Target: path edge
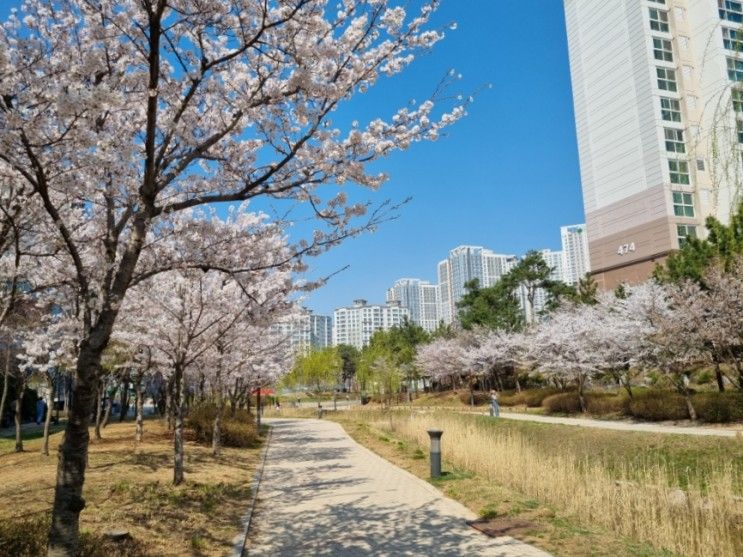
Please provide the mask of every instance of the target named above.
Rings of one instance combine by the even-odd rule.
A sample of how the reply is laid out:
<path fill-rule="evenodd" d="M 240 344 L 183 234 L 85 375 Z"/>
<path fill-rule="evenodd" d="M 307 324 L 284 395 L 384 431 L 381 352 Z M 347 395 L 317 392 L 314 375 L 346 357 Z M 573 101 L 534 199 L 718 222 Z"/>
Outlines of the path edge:
<path fill-rule="evenodd" d="M 271 439 L 273 429 L 269 424 L 267 438 L 262 452 L 261 463 L 253 478 L 251 489 L 252 489 L 252 498 L 248 509 L 242 519 L 244 530 L 243 534 L 236 537 L 234 544 L 233 557 L 243 557 L 246 553 L 246 547 L 253 515 L 254 515 L 258 494 L 264 471 Z"/>

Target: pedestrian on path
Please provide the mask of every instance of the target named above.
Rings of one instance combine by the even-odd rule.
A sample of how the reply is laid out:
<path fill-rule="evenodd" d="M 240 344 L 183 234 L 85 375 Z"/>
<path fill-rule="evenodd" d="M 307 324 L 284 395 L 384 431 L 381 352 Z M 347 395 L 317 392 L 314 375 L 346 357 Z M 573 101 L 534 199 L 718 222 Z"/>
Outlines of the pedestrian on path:
<path fill-rule="evenodd" d="M 491 390 L 490 393 L 491 400 L 490 415 L 492 417 L 499 417 L 499 411 L 500 411 L 498 399 L 498 394 L 496 390 Z"/>

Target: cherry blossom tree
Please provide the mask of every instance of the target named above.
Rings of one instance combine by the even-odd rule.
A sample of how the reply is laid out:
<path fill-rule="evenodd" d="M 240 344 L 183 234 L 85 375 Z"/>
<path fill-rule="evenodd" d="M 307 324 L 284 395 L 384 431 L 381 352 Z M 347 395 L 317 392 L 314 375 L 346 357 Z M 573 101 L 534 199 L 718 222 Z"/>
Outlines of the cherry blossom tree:
<path fill-rule="evenodd" d="M 334 111 L 352 96 L 405 69 L 418 53 L 429 49 L 444 36 L 427 24 L 438 2 L 425 3 L 417 15 L 409 19 L 404 9 L 384 1 L 343 0 L 341 9 L 333 10 L 325 0 L 95 0 L 60 0 L 51 7 L 47 0 L 25 0 L 22 19 L 13 14 L 0 31 L 0 158 L 45 209 L 47 231 L 66 252 L 66 261 L 80 303 L 82 325 L 73 401 L 60 455 L 48 553 L 71 556 L 77 544 L 88 441 L 87 427 L 102 355 L 108 343 L 126 293 L 141 270 L 140 259 L 154 237 L 175 232 L 171 222 L 184 211 L 206 204 L 266 196 L 311 207 L 319 219 L 314 233 L 293 247 L 292 256 L 317 253 L 384 219 L 377 211 L 359 223 L 364 205 L 349 205 L 344 192 L 326 195 L 324 186 L 352 182 L 376 189 L 386 177 L 366 171 L 369 163 L 421 139 L 435 139 L 443 128 L 465 114 L 462 106 L 436 113 L 433 99 L 397 111 L 388 122 L 379 118 L 343 129 L 331 119 Z M 228 238 L 219 243 L 220 250 L 209 250 L 203 238 L 189 255 L 193 267 L 219 267 L 212 257 L 232 247 Z M 168 271 L 162 263 L 148 272 Z"/>

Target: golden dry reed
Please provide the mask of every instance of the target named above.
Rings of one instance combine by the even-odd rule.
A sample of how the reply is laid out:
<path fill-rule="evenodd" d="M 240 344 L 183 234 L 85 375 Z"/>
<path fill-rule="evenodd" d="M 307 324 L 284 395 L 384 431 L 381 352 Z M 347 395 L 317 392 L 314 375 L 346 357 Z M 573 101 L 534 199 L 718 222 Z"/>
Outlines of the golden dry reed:
<path fill-rule="evenodd" d="M 738 485 L 733 467 L 725 467 L 706 479 L 706 490 L 689 486 L 684 490 L 668 487 L 673 473 L 661 462 L 633 471 L 632 480 L 625 472 L 610 471 L 600 463 L 580 458 L 568 450 L 546 454 L 532 443 L 526 435 L 518 431 L 489 427 L 485 422 L 444 412 L 422 413 L 392 412 L 382 418 L 379 413 L 363 412 L 363 418 L 379 429 L 391 432 L 396 436 L 426 446 L 430 443 L 426 431 L 431 428 L 444 429 L 443 459 L 454 467 L 464 469 L 554 506 L 574 516 L 587 525 L 599 524 L 620 534 L 682 555 L 706 557 L 739 557 L 743 555 L 743 501 L 734 495 L 733 485 Z"/>

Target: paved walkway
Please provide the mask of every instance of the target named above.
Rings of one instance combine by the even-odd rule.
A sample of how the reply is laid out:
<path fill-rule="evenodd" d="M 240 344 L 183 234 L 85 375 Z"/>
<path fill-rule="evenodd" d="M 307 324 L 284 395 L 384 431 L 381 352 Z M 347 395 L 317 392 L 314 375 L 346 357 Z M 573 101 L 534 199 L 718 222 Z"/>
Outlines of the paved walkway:
<path fill-rule="evenodd" d="M 339 557 L 372 556 L 441 556 L 550 557 L 547 553 L 509 537 L 490 538 L 467 526 L 464 520 L 475 518 L 474 514 L 458 503 L 443 496 L 437 489 L 355 443 L 338 424 L 330 421 L 278 419 L 268 421 L 272 426 L 272 436 L 258 499 L 259 503 L 247 545 L 247 555 L 277 557 L 328 556 Z"/>
<path fill-rule="evenodd" d="M 501 412 L 500 417 L 506 419 L 587 427 L 625 431 L 630 431 L 671 434 L 706 436 L 735 437 L 737 433 L 743 434 L 743 427 L 723 428 L 717 428 L 693 426 L 682 426 L 647 423 L 637 423 L 622 421 L 599 420 L 595 419 L 559 417 L 505 412 Z"/>

